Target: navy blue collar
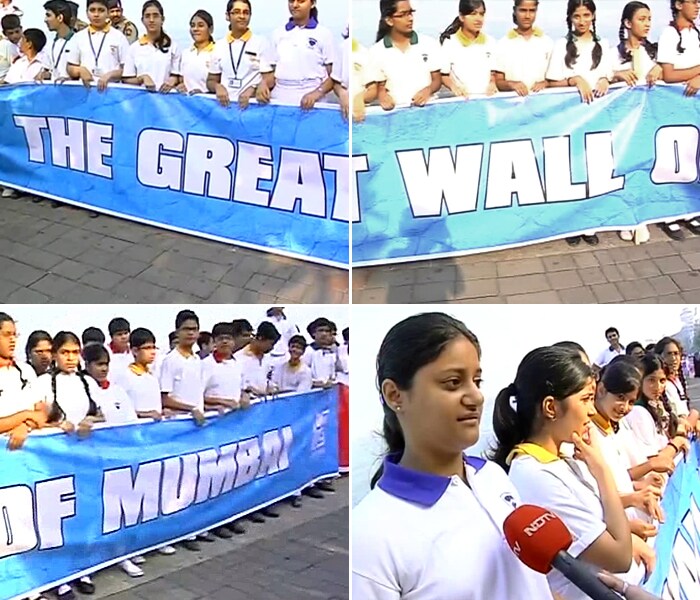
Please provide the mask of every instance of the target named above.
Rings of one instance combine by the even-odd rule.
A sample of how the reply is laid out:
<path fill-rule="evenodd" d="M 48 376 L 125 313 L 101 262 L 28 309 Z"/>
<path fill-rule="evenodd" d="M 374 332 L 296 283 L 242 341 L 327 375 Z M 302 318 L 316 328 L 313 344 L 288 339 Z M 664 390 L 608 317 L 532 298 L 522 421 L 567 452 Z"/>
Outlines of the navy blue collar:
<path fill-rule="evenodd" d="M 318 21 L 312 17 L 309 20 L 305 28 L 308 29 L 315 29 L 318 25 Z M 297 27 L 291 18 L 285 26 L 286 31 L 290 31 Z"/>
<path fill-rule="evenodd" d="M 383 466 L 383 473 L 377 484 L 382 490 L 394 496 L 406 501 L 418 504 L 425 507 L 431 507 L 442 497 L 451 482 L 451 478 L 443 476 L 425 473 L 406 468 L 398 464 L 401 457 L 401 453 L 395 453 L 386 456 Z M 485 459 L 464 455 L 465 463 L 473 468 L 478 472 L 486 463 Z"/>

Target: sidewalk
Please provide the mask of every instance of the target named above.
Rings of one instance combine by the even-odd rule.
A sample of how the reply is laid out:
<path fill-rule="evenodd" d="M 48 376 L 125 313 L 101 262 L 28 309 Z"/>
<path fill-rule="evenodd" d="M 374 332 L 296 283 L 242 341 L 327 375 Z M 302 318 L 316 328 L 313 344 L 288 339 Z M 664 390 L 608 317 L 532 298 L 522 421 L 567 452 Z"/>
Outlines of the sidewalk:
<path fill-rule="evenodd" d="M 349 276 L 347 271 L 255 251 L 172 232 L 104 215 L 92 219 L 87 210 L 65 205 L 53 209 L 49 200 L 33 203 L 31 197 L 25 196 L 17 199 L 2 199 L 3 210 L 0 216 L 0 270 L 4 278 L 0 300 L 9 303 L 130 303 L 138 302 L 165 303 L 192 302 L 225 303 L 348 303 Z"/>
<path fill-rule="evenodd" d="M 94 599 L 129 600 L 348 600 L 349 594 L 349 482 L 345 477 L 335 482 L 336 492 L 321 499 L 304 498 L 302 508 L 294 509 L 286 503 L 280 506 L 281 517 L 262 524 L 245 523 L 248 532 L 228 540 L 218 540 L 214 543 L 202 543 L 202 552 L 194 553 L 179 547 L 177 554 L 167 557 L 150 553 L 144 566 L 145 576 L 132 580 L 115 567 L 94 576 L 97 589 Z"/>
<path fill-rule="evenodd" d="M 562 240 L 515 249 L 456 258 L 374 267 L 353 269 L 353 303 L 540 303 L 544 304 L 573 303 L 696 303 L 700 301 L 700 238 L 686 232 L 686 241 L 673 242 L 655 226 L 650 226 L 651 242 L 638 246 L 620 240 L 616 233 L 599 233 L 600 244 L 594 248 L 583 243 L 572 249 Z"/>

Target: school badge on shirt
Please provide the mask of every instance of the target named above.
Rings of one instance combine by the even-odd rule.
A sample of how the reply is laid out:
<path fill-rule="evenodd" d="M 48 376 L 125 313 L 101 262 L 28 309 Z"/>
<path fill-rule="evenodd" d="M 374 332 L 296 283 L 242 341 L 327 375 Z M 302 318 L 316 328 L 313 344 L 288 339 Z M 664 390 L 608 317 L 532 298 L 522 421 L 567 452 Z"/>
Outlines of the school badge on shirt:
<path fill-rule="evenodd" d="M 318 42 L 315 38 L 309 38 L 308 40 L 310 48 L 314 48 Z"/>
<path fill-rule="evenodd" d="M 428 55 L 429 54 L 425 53 L 423 54 L 422 55 L 423 61 L 426 62 L 428 61 Z"/>
<path fill-rule="evenodd" d="M 501 495 L 501 499 L 506 503 L 511 505 L 513 509 L 517 508 L 517 502 L 514 496 L 510 493 L 505 493 Z"/>

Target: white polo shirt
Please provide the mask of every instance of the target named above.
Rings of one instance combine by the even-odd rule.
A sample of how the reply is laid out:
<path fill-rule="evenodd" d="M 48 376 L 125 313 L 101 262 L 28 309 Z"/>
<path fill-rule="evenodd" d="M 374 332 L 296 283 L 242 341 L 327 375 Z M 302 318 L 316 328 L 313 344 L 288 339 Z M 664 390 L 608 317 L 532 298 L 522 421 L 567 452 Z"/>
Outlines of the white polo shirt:
<path fill-rule="evenodd" d="M 530 37 L 525 37 L 513 29 L 497 43 L 496 53 L 495 70 L 504 74 L 506 81 L 518 81 L 523 83 L 531 90 L 536 82 L 546 80 L 546 73 L 552 53 L 554 44 L 553 40 L 536 27 Z"/>
<path fill-rule="evenodd" d="M 110 357 L 109 370 L 109 379 L 118 383 L 123 378 L 134 360 L 133 353 L 129 350 L 125 352 L 115 352 L 112 348 L 110 343 L 106 347 Z"/>
<path fill-rule="evenodd" d="M 604 39 L 599 40 L 602 50 L 602 56 L 599 65 L 593 70 L 593 58 L 592 54 L 596 43 L 592 40 L 581 40 L 575 36 L 575 42 L 579 55 L 572 67 L 567 67 L 565 62 L 567 41 L 565 37 L 555 42 L 546 76 L 548 80 L 558 81 L 577 76 L 583 77 L 593 89 L 601 78 L 613 79 L 613 65 L 609 43 Z"/>
<path fill-rule="evenodd" d="M 32 367 L 26 364 L 15 363 L 15 366 L 0 367 L 0 417 L 7 417 L 22 411 L 34 409 L 34 404 L 40 400 L 35 399 L 36 391 L 34 388 L 37 377 Z M 22 379 L 26 382 L 23 388 Z"/>
<path fill-rule="evenodd" d="M 261 391 L 267 390 L 268 377 L 271 373 L 272 369 L 272 364 L 269 354 L 266 354 L 260 359 L 250 351 L 248 345 L 234 354 L 236 360 L 239 364 L 242 372 L 242 389 L 247 389 L 253 387 Z"/>
<path fill-rule="evenodd" d="M 100 77 L 108 73 L 119 69 L 125 64 L 129 50 L 129 43 L 123 33 L 117 29 L 109 26 L 104 30 L 98 31 L 89 26 L 75 34 L 72 39 L 68 64 L 85 67 L 96 77 Z"/>
<path fill-rule="evenodd" d="M 665 394 L 671 405 L 673 410 L 677 416 L 687 416 L 689 411 L 687 402 L 682 399 L 687 396 L 680 378 L 673 379 L 669 378 L 666 385 Z"/>
<path fill-rule="evenodd" d="M 189 93 L 197 90 L 201 93 L 207 93 L 207 80 L 213 60 L 213 54 L 216 47 L 216 43 L 212 42 L 202 50 L 197 49 L 195 45 L 182 53 L 181 72 L 186 89 Z"/>
<path fill-rule="evenodd" d="M 252 86 L 256 86 L 260 83 L 261 77 L 260 72 L 261 58 L 265 50 L 264 38 L 255 34 L 249 29 L 240 39 L 234 39 L 232 33 L 228 33 L 227 37 L 217 43 L 213 53 L 209 73 L 221 76 L 221 83 L 228 91 L 230 100 L 237 101 L 241 93 Z"/>
<path fill-rule="evenodd" d="M 660 450 L 666 447 L 668 443 L 666 436 L 658 432 L 653 418 L 649 411 L 643 406 L 639 405 L 635 405 L 630 412 L 621 420 L 627 425 L 634 435 L 647 458 L 658 454 Z"/>
<path fill-rule="evenodd" d="M 312 390 L 312 376 L 310 367 L 303 362 L 293 367 L 288 362 L 278 363 L 273 367 L 271 380 L 281 392 L 304 392 Z"/>
<path fill-rule="evenodd" d="M 301 360 L 306 363 L 311 369 L 312 376 L 314 381 L 321 381 L 325 382 L 330 380 L 335 381 L 338 368 L 338 354 L 334 349 L 325 347 L 319 347 L 314 343 L 308 346 Z"/>
<path fill-rule="evenodd" d="M 349 350 L 347 344 L 343 344 L 338 347 L 338 356 L 340 369 L 337 373 L 337 379 L 338 383 L 342 383 L 349 386 L 350 383 L 349 378 Z"/>
<path fill-rule="evenodd" d="M 47 66 L 51 73 L 51 80 L 55 81 L 62 78 L 69 78 L 67 68 L 72 48 L 71 41 L 76 34 L 70 30 L 68 38 L 60 38 L 57 34 L 52 42 L 45 47 L 43 52 L 48 63 Z"/>
<path fill-rule="evenodd" d="M 394 46 L 390 38 L 386 37 L 375 44 L 369 50 L 370 58 L 375 70 L 375 81 L 384 83 L 389 94 L 397 105 L 410 104 L 413 98 L 418 91 L 429 86 L 432 80 L 432 73 L 441 71 L 444 61 L 442 57 L 442 50 L 437 41 L 432 38 L 414 32 L 411 38 L 411 43 L 408 49 L 404 52 Z"/>
<path fill-rule="evenodd" d="M 77 373 L 61 373 L 56 374 L 56 400 L 65 415 L 65 420 L 76 426 L 89 415 L 90 405 L 83 381 Z M 47 372 L 36 379 L 36 395 L 39 401 L 44 401 L 51 408 L 54 402 L 54 397 L 51 384 L 52 375 Z M 95 380 L 88 376 L 83 375 L 91 397 L 95 403 L 99 388 Z"/>
<path fill-rule="evenodd" d="M 341 60 L 334 62 L 333 65 L 331 76 L 333 80 L 341 84 L 346 90 L 349 89 L 350 71 L 351 40 L 348 38 L 343 41 L 341 48 Z"/>
<path fill-rule="evenodd" d="M 18 47 L 6 39 L 0 39 L 0 79 L 3 79 L 9 70 L 14 61 L 17 60 L 20 55 Z"/>
<path fill-rule="evenodd" d="M 147 372 L 143 372 L 139 369 L 135 369 L 129 368 L 115 383 L 122 387 L 131 400 L 135 410 L 138 412 L 148 412 L 155 411 L 162 414 L 162 403 L 160 383 L 156 375 L 151 371 Z"/>
<path fill-rule="evenodd" d="M 159 373 L 161 392 L 167 393 L 177 401 L 189 406 L 203 411 L 204 386 L 201 361 L 198 355 L 194 353 L 188 356 L 184 355 L 176 348 L 167 354 L 162 363 Z"/>
<path fill-rule="evenodd" d="M 233 356 L 231 359 L 218 361 L 213 352 L 202 361 L 202 366 L 205 390 L 203 396 L 239 401 L 243 387 L 243 376 L 241 364 Z"/>
<path fill-rule="evenodd" d="M 665 63 L 673 65 L 675 69 L 685 69 L 700 66 L 700 41 L 696 30 L 692 28 L 686 28 L 681 30 L 680 37 L 677 30 L 673 27 L 669 25 L 664 28 L 658 42 L 657 62 L 661 64 Z M 677 48 L 680 39 L 684 53 L 679 53 Z"/>
<path fill-rule="evenodd" d="M 367 86 L 375 82 L 378 78 L 368 49 L 361 45 L 357 41 L 352 41 L 352 57 L 350 90 L 353 97 L 359 94 L 363 94 Z"/>
<path fill-rule="evenodd" d="M 329 77 L 327 67 L 336 61 L 336 53 L 333 35 L 330 30 L 311 19 L 306 27 L 295 26 L 291 21 L 275 30 L 272 35 L 271 43 L 263 56 L 260 69 L 263 74 L 274 70 L 276 84 L 271 95 L 271 99 L 288 104 L 298 104 L 304 95 L 316 89 Z"/>
<path fill-rule="evenodd" d="M 607 347 L 600 353 L 595 361 L 595 364 L 602 368 L 608 364 L 616 357 L 625 354 L 625 350 L 624 346 L 620 346 L 620 349 L 612 349 L 611 347 Z"/>
<path fill-rule="evenodd" d="M 39 55 L 30 61 L 25 55 L 14 62 L 8 71 L 5 77 L 5 83 L 9 84 L 26 83 L 33 82 L 38 74 L 45 68 Z"/>
<path fill-rule="evenodd" d="M 636 86 L 644 86 L 648 85 L 646 78 L 650 72 L 657 64 L 655 60 L 650 57 L 645 47 L 641 46 L 634 51 L 630 51 L 629 59 L 620 55 L 619 48 L 613 48 L 613 71 L 620 71 L 634 70 L 635 62 L 638 62 L 638 72 L 636 73 L 638 78 Z M 634 53 L 638 53 L 638 61 L 634 60 Z"/>
<path fill-rule="evenodd" d="M 129 47 L 123 71 L 124 78 L 147 75 L 152 78 L 157 90 L 161 87 L 171 75 L 181 75 L 181 54 L 177 45 L 173 40 L 167 52 L 163 52 L 155 47 L 150 41 L 148 36 L 143 36 Z"/>
<path fill-rule="evenodd" d="M 514 600 L 546 600 L 552 598 L 545 576 L 528 569 L 509 548 L 503 532 L 503 521 L 520 503 L 517 492 L 500 467 L 476 457 L 464 457 L 468 486 L 457 476 L 449 478 L 410 470 L 397 464 L 398 456 L 393 455 L 384 460 L 384 473 L 377 485 L 352 511 L 352 579 L 353 597 L 371 600 L 481 600 L 488 598 Z"/>
<path fill-rule="evenodd" d="M 115 383 L 110 382 L 107 388 L 98 387 L 94 400 L 104 416 L 106 424 L 118 424 L 133 423 L 138 421 L 138 417 L 132 401 L 124 389 Z"/>
<path fill-rule="evenodd" d="M 452 75 L 456 82 L 464 86 L 469 94 L 486 94 L 488 86 L 491 80 L 492 73 L 497 67 L 496 55 L 497 45 L 495 39 L 481 32 L 474 41 L 469 39 L 460 30 L 443 42 L 442 50 L 444 63 L 442 69 L 442 75 Z"/>

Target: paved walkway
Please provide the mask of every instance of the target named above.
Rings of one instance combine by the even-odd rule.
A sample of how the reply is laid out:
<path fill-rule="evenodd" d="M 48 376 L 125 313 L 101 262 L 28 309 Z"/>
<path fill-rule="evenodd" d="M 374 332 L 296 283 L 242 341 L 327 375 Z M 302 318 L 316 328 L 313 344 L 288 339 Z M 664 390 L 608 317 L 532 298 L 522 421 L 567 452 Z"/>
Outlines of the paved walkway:
<path fill-rule="evenodd" d="M 349 596 L 349 478 L 336 481 L 336 493 L 319 500 L 304 497 L 302 509 L 294 509 L 286 503 L 280 507 L 281 517 L 262 524 L 246 523 L 247 533 L 228 540 L 218 540 L 214 543 L 202 543 L 202 552 L 193 553 L 179 547 L 177 554 L 167 557 L 150 553 L 144 566 L 145 576 L 132 580 L 115 567 L 94 576 L 97 589 L 95 595 L 80 598 L 124 600 L 347 600 Z"/>
<path fill-rule="evenodd" d="M 687 232 L 687 239 L 681 242 L 673 242 L 655 226 L 650 226 L 651 241 L 638 247 L 620 240 L 615 232 L 599 234 L 600 244 L 594 248 L 583 243 L 572 249 L 562 240 L 516 249 L 456 258 L 353 270 L 353 303 L 580 303 L 695 303 L 700 301 L 700 238 Z"/>
<path fill-rule="evenodd" d="M 88 210 L 67 206 L 53 208 L 47 199 L 35 204 L 29 196 L 16 199 L 2 199 L 3 210 L 0 214 L 0 272 L 3 278 L 0 300 L 9 303 L 125 303 L 141 302 L 166 303 L 191 302 L 224 303 L 348 303 L 349 272 L 170 232 L 104 215 L 92 219 Z"/>

